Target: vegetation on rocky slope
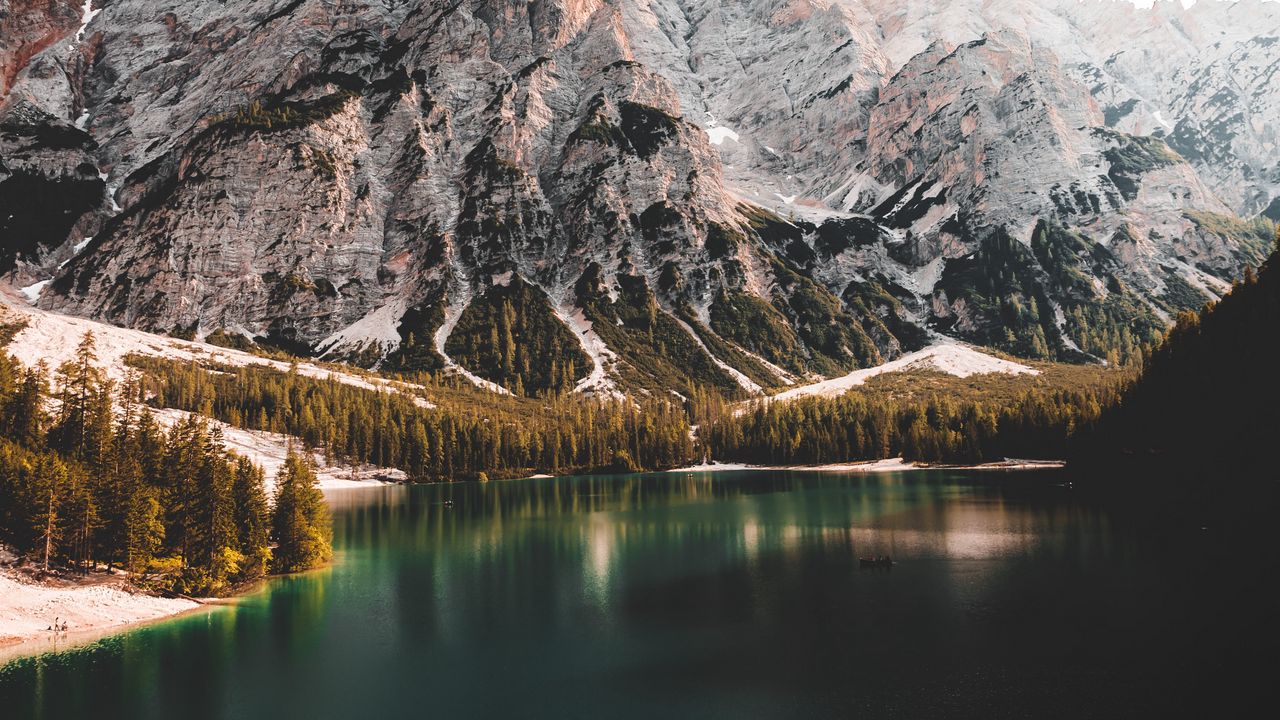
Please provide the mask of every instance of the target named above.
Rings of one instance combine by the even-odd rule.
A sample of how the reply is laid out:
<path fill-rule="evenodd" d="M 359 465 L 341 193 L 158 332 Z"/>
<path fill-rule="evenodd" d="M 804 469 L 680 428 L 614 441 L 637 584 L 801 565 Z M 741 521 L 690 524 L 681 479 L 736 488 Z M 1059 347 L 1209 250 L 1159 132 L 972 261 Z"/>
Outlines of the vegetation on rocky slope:
<path fill-rule="evenodd" d="M 670 313 L 660 307 L 656 297 L 643 278 L 636 276 L 618 276 L 619 291 L 615 300 L 604 290 L 599 267 L 592 265 L 576 285 L 578 301 L 596 333 L 622 360 L 616 369 L 626 387 L 660 396 L 672 390 L 688 397 L 694 388 L 705 386 L 727 395 L 733 395 L 741 391 L 733 377 L 714 363 L 693 338 Z"/>
<path fill-rule="evenodd" d="M 1225 297 L 1199 314 L 1183 312 L 1174 328 L 1144 364 L 1143 373 L 1125 388 L 1118 401 L 1105 411 L 1092 431 L 1081 436 L 1074 449 L 1074 464 L 1087 471 L 1109 469 L 1123 476 L 1128 469 L 1141 468 L 1143 476 L 1189 479 L 1206 488 L 1224 477 L 1254 481 L 1276 476 L 1269 457 L 1260 450 L 1280 436 L 1280 417 L 1274 409 L 1280 396 L 1280 375 L 1276 371 L 1276 353 L 1280 348 L 1280 248 L 1255 276 L 1252 272 Z"/>
<path fill-rule="evenodd" d="M 463 312 L 447 341 L 445 351 L 460 365 L 518 395 L 533 397 L 569 391 L 591 371 L 591 359 L 582 351 L 578 338 L 556 317 L 546 294 L 515 275 L 507 285 L 496 285 L 472 301 Z"/>
<path fill-rule="evenodd" d="M 329 559 L 328 518 L 317 505 L 314 473 L 301 458 L 292 457 L 282 474 L 273 509 L 264 489 L 263 470 L 225 450 L 220 433 L 193 416 L 164 431 L 139 400 L 143 392 L 136 376 L 119 387 L 106 379 L 95 361 L 93 335 L 87 333 L 74 358 L 56 371 L 51 392 L 45 366 L 24 369 L 8 355 L 0 353 L 0 539 L 45 566 L 67 563 L 85 572 L 101 565 L 123 568 L 148 585 L 191 595 L 212 595 L 263 576 L 269 569 L 285 572 L 306 569 Z"/>
<path fill-rule="evenodd" d="M 877 376 L 841 397 L 801 399 L 785 403 L 758 402 L 742 413 L 723 408 L 704 421 L 699 434 L 710 455 L 721 460 L 768 464 L 817 464 L 901 457 L 912 462 L 979 463 L 1007 458 L 1065 458 L 1069 436 L 1078 426 L 1096 420 L 1103 408 L 1113 401 L 1123 373 L 1092 366 L 1041 364 L 1040 376 L 981 375 L 963 379 L 937 372 L 896 373 Z"/>
<path fill-rule="evenodd" d="M 417 481 L 513 477 L 538 473 L 563 473 L 619 467 L 625 469 L 661 469 L 677 466 L 692 458 L 692 441 L 682 403 L 666 399 L 592 399 L 570 394 L 531 399 L 496 395 L 463 385 L 433 385 L 429 407 L 422 396 L 394 394 L 257 366 L 194 365 L 152 357 L 136 357 L 131 361 L 145 373 L 144 386 L 157 406 L 179 408 L 216 418 L 234 426 L 293 435 L 308 447 L 323 449 L 332 458 L 402 469 Z"/>

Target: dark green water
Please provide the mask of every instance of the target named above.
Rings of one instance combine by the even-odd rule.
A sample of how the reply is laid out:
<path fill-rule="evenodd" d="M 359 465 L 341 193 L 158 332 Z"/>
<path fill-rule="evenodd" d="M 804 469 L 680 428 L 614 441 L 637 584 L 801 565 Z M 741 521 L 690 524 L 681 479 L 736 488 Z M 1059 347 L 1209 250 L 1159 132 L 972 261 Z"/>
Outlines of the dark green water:
<path fill-rule="evenodd" d="M 612 718 L 897 717 L 1083 717 L 1184 712 L 1198 707 L 1244 640 L 1236 623 L 1220 620 L 1225 573 L 1201 570 L 1213 551 L 1202 541 L 1129 524 L 1078 500 L 1049 473 L 992 476 L 934 473 L 856 476 L 756 472 L 572 478 L 347 491 L 333 495 L 338 562 L 327 571 L 277 580 L 243 603 L 128 632 L 73 651 L 14 661 L 0 670 L 0 718 L 369 718 L 429 717 Z M 858 556 L 890 553 L 899 564 L 891 571 L 859 569 Z"/>

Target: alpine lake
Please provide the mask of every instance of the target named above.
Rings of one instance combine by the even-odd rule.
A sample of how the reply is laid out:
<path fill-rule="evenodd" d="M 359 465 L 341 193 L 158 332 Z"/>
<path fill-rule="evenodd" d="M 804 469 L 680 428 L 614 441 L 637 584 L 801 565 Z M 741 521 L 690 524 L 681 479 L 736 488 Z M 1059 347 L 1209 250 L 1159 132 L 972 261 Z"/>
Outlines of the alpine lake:
<path fill-rule="evenodd" d="M 1224 679 L 1253 640 L 1263 648 L 1269 641 L 1239 609 L 1258 595 L 1257 581 L 1219 557 L 1209 529 L 1176 523 L 1157 527 L 1083 500 L 1058 470 L 1005 473 L 936 470 L 873 474 L 772 471 L 681 472 L 367 488 L 331 492 L 336 557 L 332 567 L 273 580 L 246 597 L 57 652 L 12 660 L 0 668 L 0 718 L 513 718 L 1130 717 L 1212 713 Z M 863 565 L 859 558 L 891 556 L 892 567 Z"/>

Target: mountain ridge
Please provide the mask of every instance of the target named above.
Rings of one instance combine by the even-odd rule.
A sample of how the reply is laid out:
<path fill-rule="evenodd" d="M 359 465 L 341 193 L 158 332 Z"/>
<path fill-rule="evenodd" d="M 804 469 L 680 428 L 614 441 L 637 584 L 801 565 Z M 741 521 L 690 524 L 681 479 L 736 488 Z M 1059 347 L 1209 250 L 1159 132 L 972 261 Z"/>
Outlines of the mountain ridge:
<path fill-rule="evenodd" d="M 24 199 L 55 192 L 66 201 L 0 228 L 16 287 L 46 281 L 39 306 L 176 335 L 237 334 L 299 352 L 396 369 L 459 368 L 476 381 L 532 389 L 687 391 L 705 385 L 731 395 L 782 387 L 790 376 L 838 376 L 922 348 L 938 331 L 1031 358 L 1126 361 L 1177 313 L 1208 301 L 1266 255 L 1271 230 L 1261 213 L 1278 197 L 1274 101 L 1263 79 L 1280 50 L 1262 41 L 1280 26 L 1280 11 L 1261 3 L 1146 12 L 1104 3 L 955 3 L 936 17 L 917 5 L 880 2 L 501 2 L 348 4 L 254 1 L 161 10 L 150 0 L 104 2 L 70 42 L 35 53 L 0 104 L 0 194 Z M 559 381 L 503 369 L 504 337 L 450 341 L 453 333 L 503 316 L 514 280 L 523 328 L 562 339 L 521 348 L 520 366 L 557 370 Z M 1136 18 L 1148 23 L 1128 49 L 1098 28 Z M 1145 77 L 1134 70 L 1154 49 L 1171 55 Z M 33 241 L 27 229 L 52 216 L 63 222 Z"/>

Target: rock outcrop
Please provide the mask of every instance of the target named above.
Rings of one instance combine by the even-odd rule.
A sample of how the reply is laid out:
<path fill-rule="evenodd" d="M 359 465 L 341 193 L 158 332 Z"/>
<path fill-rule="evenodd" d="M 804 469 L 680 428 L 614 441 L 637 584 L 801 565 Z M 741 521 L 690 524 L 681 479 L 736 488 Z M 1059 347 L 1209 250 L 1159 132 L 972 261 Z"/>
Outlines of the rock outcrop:
<path fill-rule="evenodd" d="M 50 279 L 37 301 L 46 308 L 163 332 L 204 334 L 222 330 L 302 352 L 406 368 L 455 367 L 506 383 L 520 373 L 486 367 L 502 354 L 476 326 L 517 299 L 520 322 L 581 340 L 582 352 L 564 352 L 559 339 L 529 357 L 560 369 L 536 374 L 539 388 L 681 390 L 704 384 L 732 394 L 883 362 L 945 333 L 1034 357 L 1123 359 L 1178 312 L 1209 299 L 1261 258 L 1270 239 L 1264 212 L 1280 193 L 1273 72 L 1280 61 L 1280 7 L 1247 0 L 1222 8 L 1136 10 L 1127 4 L 960 0 L 945 7 L 883 0 L 547 0 L 386 1 L 257 0 L 211 3 L 114 0 L 71 13 L 52 1 L 0 50 L 11 85 L 0 102 L 0 204 L 13 208 L 0 225 L 0 269 L 19 285 Z M 448 342 L 460 325 L 468 340 Z"/>

